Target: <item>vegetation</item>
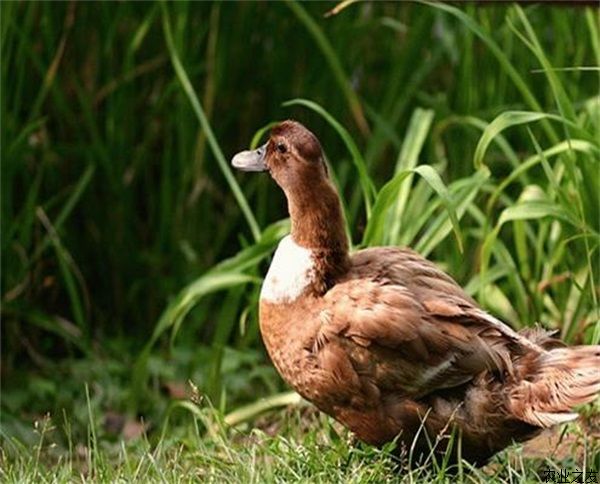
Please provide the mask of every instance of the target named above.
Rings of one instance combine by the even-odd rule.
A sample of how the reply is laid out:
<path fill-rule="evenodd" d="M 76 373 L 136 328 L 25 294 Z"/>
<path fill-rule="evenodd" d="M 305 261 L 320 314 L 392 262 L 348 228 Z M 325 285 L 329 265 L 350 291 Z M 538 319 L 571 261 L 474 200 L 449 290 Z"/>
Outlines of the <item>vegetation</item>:
<path fill-rule="evenodd" d="M 578 7 L 420 3 L 342 3 L 325 16 L 334 3 L 276 3 L 89 3 L 1 2 L 2 290 L 2 374 L 0 475 L 3 481 L 138 480 L 339 481 L 455 481 L 457 472 L 464 480 L 535 481 L 544 467 L 600 470 L 592 407 L 583 425 L 567 428 L 568 452 L 533 461 L 514 448 L 483 471 L 461 466 L 450 475 L 441 462 L 408 472 L 385 451 L 350 444 L 346 433 L 324 417 L 311 415 L 286 388 L 266 358 L 258 333 L 256 300 L 270 254 L 288 227 L 283 196 L 267 177 L 232 174 L 228 159 L 250 143 L 257 145 L 272 122 L 290 117 L 303 121 L 320 137 L 342 196 L 352 245 L 408 244 L 447 270 L 489 310 L 519 328 L 540 322 L 571 344 L 599 343 L 600 141 L 600 42 L 598 10 Z"/>

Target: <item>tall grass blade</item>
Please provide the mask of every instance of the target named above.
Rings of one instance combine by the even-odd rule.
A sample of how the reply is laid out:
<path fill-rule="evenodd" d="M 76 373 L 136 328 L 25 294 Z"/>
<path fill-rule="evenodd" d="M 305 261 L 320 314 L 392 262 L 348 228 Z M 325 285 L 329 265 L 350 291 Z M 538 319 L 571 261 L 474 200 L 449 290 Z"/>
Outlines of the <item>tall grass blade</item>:
<path fill-rule="evenodd" d="M 241 407 L 232 412 L 228 413 L 224 418 L 224 423 L 229 426 L 236 426 L 246 421 L 256 419 L 256 417 L 265 412 L 280 407 L 300 404 L 303 400 L 300 395 L 293 391 L 274 395 L 261 399 L 246 406 Z"/>
<path fill-rule="evenodd" d="M 400 171 L 413 169 L 417 165 L 419 154 L 422 149 L 431 126 L 434 115 L 434 111 L 417 108 L 411 117 L 396 164 L 395 173 L 399 173 Z M 405 184 L 402 184 L 394 208 L 390 214 L 389 223 L 390 229 L 388 233 L 387 243 L 392 243 L 398 239 L 401 221 L 404 215 L 404 211 L 411 188 L 412 175 L 410 176 Z"/>
<path fill-rule="evenodd" d="M 600 31 L 598 23 L 598 14 L 597 10 L 591 9 L 587 9 L 585 15 L 591 44 L 593 49 L 596 65 L 600 68 Z"/>
<path fill-rule="evenodd" d="M 460 180 L 452 184 L 449 189 L 451 199 L 455 201 L 454 210 L 456 214 L 456 219 L 460 221 L 469 208 L 473 206 L 473 201 L 487 181 L 490 175 L 489 171 L 485 167 L 466 179 Z M 454 226 L 448 212 L 444 211 L 428 222 L 428 227 L 420 238 L 413 243 L 413 247 L 421 254 L 426 257 L 445 239 Z"/>
<path fill-rule="evenodd" d="M 255 266 L 272 252 L 273 248 L 277 241 L 289 231 L 289 221 L 285 220 L 267 227 L 258 242 L 242 250 L 232 257 L 225 260 L 184 288 L 168 306 L 164 311 L 155 327 L 151 337 L 136 360 L 133 379 L 136 395 L 140 395 L 143 391 L 147 377 L 147 361 L 154 346 L 158 340 L 167 330 L 171 329 L 173 340 L 185 318 L 195 305 L 204 297 L 215 292 L 236 287 L 250 283 L 260 283 L 260 279 L 243 272 Z"/>
<path fill-rule="evenodd" d="M 471 126 L 483 132 L 489 126 L 488 122 L 474 116 L 462 116 L 452 115 L 436 124 L 432 132 L 432 137 L 440 156 L 446 161 L 443 152 L 443 146 L 442 135 L 447 129 L 453 125 L 462 125 Z M 493 138 L 493 140 L 506 158 L 514 166 L 519 166 L 519 159 L 517 155 L 502 133 L 498 132 Z"/>
<path fill-rule="evenodd" d="M 252 267 L 255 267 L 272 252 L 277 242 L 283 237 L 290 232 L 290 224 L 289 219 L 284 219 L 269 226 L 264 230 L 259 241 L 241 250 L 233 256 L 218 263 L 211 269 L 211 273 L 219 273 L 235 271 L 244 271 Z"/>
<path fill-rule="evenodd" d="M 86 168 L 57 216 L 53 224 L 54 230 L 59 233 L 67 219 L 72 212 L 83 195 L 86 189 L 92 180 L 94 174 L 95 168 L 91 163 Z M 34 252 L 30 260 L 30 264 L 36 261 L 51 243 L 50 234 L 48 234 Z"/>
<path fill-rule="evenodd" d="M 507 186 L 521 178 L 525 172 L 540 163 L 544 158 L 549 159 L 571 150 L 584 154 L 588 154 L 592 160 L 599 161 L 600 153 L 600 149 L 595 145 L 586 140 L 572 139 L 560 143 L 526 159 L 501 182 L 495 189 L 488 201 L 487 206 L 487 213 L 491 212 L 492 208 L 500 196 Z"/>
<path fill-rule="evenodd" d="M 175 46 L 166 4 L 162 1 L 161 5 L 162 9 L 163 29 L 167 46 L 172 63 L 178 79 L 194 111 L 207 138 L 213 154 L 233 194 L 245 217 L 252 234 L 255 240 L 260 239 L 260 229 L 244 195 L 229 166 L 214 135 L 213 131 L 187 74 L 178 56 Z"/>
<path fill-rule="evenodd" d="M 562 220 L 570 224 L 576 228 L 580 226 L 580 222 L 575 218 L 571 212 L 562 206 L 551 201 L 541 200 L 527 200 L 503 210 L 498 221 L 497 226 L 499 228 L 504 224 L 510 221 L 523 220 L 533 220 L 548 217 Z"/>
<path fill-rule="evenodd" d="M 487 281 L 487 271 L 492 250 L 501 229 L 504 224 L 511 221 L 544 219 L 549 217 L 555 219 L 561 220 L 577 229 L 581 229 L 581 222 L 566 208 L 558 204 L 548 200 L 541 199 L 537 200 L 525 198 L 522 202 L 508 207 L 501 212 L 499 219 L 493 230 L 485 237 L 482 248 L 480 276 L 482 280 L 482 294 L 485 294 L 485 285 Z"/>
<path fill-rule="evenodd" d="M 275 121 L 273 122 L 267 123 L 267 124 L 256 131 L 252 138 L 250 145 L 250 149 L 255 149 L 259 144 L 261 140 L 265 133 L 269 131 L 270 129 L 278 124 L 279 123 Z"/>
<path fill-rule="evenodd" d="M 346 146 L 351 155 L 354 164 L 357 169 L 364 199 L 367 218 L 370 216 L 373 196 L 376 191 L 369 176 L 365 162 L 357 146 L 348 132 L 335 118 L 319 105 L 312 101 L 305 99 L 293 99 L 282 104 L 285 106 L 302 105 L 314 111 L 323 117 L 337 132 Z"/>
<path fill-rule="evenodd" d="M 482 134 L 474 153 L 473 161 L 475 168 L 479 169 L 483 164 L 483 158 L 490 144 L 495 137 L 504 130 L 513 126 L 530 123 L 545 119 L 551 119 L 565 122 L 571 126 L 575 127 L 577 126 L 560 116 L 540 112 L 518 111 L 506 111 L 495 118 L 487 127 Z"/>
<path fill-rule="evenodd" d="M 230 272 L 210 273 L 201 277 L 182 290 L 175 299 L 166 309 L 157 324 L 151 337 L 137 358 L 134 368 L 132 382 L 134 394 L 133 404 L 137 405 L 143 396 L 147 378 L 147 364 L 152 348 L 162 334 L 170 328 L 178 328 L 187 314 L 199 301 L 203 297 L 215 292 L 248 283 L 259 282 L 256 277 L 237 272 Z"/>
<path fill-rule="evenodd" d="M 576 116 L 572 101 L 569 98 L 557 74 L 543 50 L 534 30 L 522 9 L 518 4 L 514 4 L 513 8 L 524 27 L 527 33 L 527 38 L 515 28 L 509 16 L 508 21 L 509 25 L 513 31 L 533 53 L 541 64 L 552 90 L 559 111 L 562 117 L 567 119 L 572 122 L 576 122 Z"/>
<path fill-rule="evenodd" d="M 369 134 L 370 130 L 362 109 L 359 99 L 352 86 L 347 75 L 345 73 L 341 62 L 338 56 L 320 27 L 301 5 L 300 3 L 293 0 L 286 0 L 286 3 L 292 11 L 306 28 L 316 42 L 332 72 L 339 87 L 346 98 L 353 116 L 358 127 L 365 136 Z"/>
<path fill-rule="evenodd" d="M 460 20 L 463 24 L 483 41 L 498 61 L 503 69 L 511 79 L 525 100 L 528 106 L 534 111 L 543 112 L 542 107 L 525 81 L 519 72 L 513 65 L 502 49 L 486 31 L 471 17 L 454 6 L 436 2 L 424 1 L 422 2 L 432 7 L 448 13 Z M 551 140 L 556 143 L 558 140 L 557 134 L 549 123 L 544 120 L 544 128 Z"/>
<path fill-rule="evenodd" d="M 417 174 L 421 176 L 437 194 L 440 198 L 451 220 L 452 225 L 460 250 L 462 250 L 462 238 L 459 224 L 455 211 L 454 204 L 449 195 L 446 187 L 437 172 L 430 165 L 420 165 L 413 169 L 401 171 L 393 179 L 383 186 L 378 195 L 374 205 L 372 215 L 368 221 L 363 240 L 363 245 L 378 245 L 382 244 L 385 236 L 386 220 L 388 212 L 393 203 L 396 199 L 403 182 L 412 174 Z"/>
<path fill-rule="evenodd" d="M 83 299 L 78 288 L 76 278 L 83 289 L 84 283 L 81 273 L 75 264 L 71 256 L 65 248 L 56 230 L 41 207 L 36 210 L 37 216 L 44 226 L 54 249 L 59 263 L 60 269 L 69 297 L 73 316 L 78 326 L 82 331 L 88 328 L 86 322 Z"/>

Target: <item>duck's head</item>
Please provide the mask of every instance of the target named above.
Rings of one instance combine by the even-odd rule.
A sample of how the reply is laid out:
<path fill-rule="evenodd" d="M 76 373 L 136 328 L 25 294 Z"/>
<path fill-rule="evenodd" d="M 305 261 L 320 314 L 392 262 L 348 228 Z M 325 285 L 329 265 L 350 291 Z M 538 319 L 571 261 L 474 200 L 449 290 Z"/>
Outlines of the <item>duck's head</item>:
<path fill-rule="evenodd" d="M 232 164 L 235 168 L 245 171 L 268 171 L 271 176 L 286 193 L 292 191 L 294 187 L 302 187 L 328 178 L 327 171 L 321 146 L 316 136 L 300 123 L 289 119 L 278 124 L 271 130 L 269 140 L 257 149 L 240 152 L 233 157 Z"/>
<path fill-rule="evenodd" d="M 340 200 L 335 187 L 329 178 L 321 146 L 316 136 L 301 124 L 295 121 L 288 120 L 278 124 L 271 130 L 269 139 L 265 144 L 254 150 L 244 151 L 234 156 L 231 165 L 243 171 L 267 171 L 286 194 L 291 222 L 291 235 L 294 243 L 304 248 L 317 249 L 319 261 L 315 269 L 315 293 L 323 294 L 349 266 L 348 245 Z"/>

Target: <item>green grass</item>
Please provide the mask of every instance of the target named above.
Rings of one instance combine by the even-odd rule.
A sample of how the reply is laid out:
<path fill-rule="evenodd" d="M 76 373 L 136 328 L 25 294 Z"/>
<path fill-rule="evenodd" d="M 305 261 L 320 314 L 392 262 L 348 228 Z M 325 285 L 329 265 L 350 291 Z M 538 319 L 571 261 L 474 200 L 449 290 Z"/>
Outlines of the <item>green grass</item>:
<path fill-rule="evenodd" d="M 333 17 L 323 18 L 331 3 L 90 3 L 2 2 L 1 9 L 1 101 L 2 392 L 1 407 L 2 471 L 7 480 L 134 479 L 172 480 L 181 475 L 219 480 L 234 474 L 241 481 L 329 480 L 381 481 L 395 474 L 389 455 L 369 448 L 348 446 L 346 436 L 322 417 L 307 428 L 294 409 L 276 438 L 259 433 L 255 417 L 233 430 L 217 423 L 263 398 L 278 398 L 287 389 L 270 364 L 259 340 L 256 304 L 259 287 L 273 249 L 288 227 L 282 193 L 265 177 L 233 174 L 228 162 L 232 154 L 260 140 L 269 124 L 290 116 L 304 122 L 319 136 L 341 193 L 352 245 L 410 245 L 449 272 L 490 311 L 519 328 L 540 322 L 571 344 L 599 343 L 600 203 L 600 38 L 597 9 L 539 6 L 367 2 L 351 3 Z M 145 437 L 125 442 L 120 433 L 107 432 L 104 423 L 111 414 L 133 423 L 143 420 L 148 426 Z M 540 467 L 536 460 L 514 460 L 506 453 L 500 481 L 517 483 Z M 202 405 L 179 403 L 171 389 L 192 381 L 204 398 Z M 398 479 L 454 481 L 435 467 L 402 474 Z M 563 465 L 585 465 L 572 459 Z"/>
<path fill-rule="evenodd" d="M 36 423 L 38 442 L 30 449 L 13 442 L 5 447 L 0 472 L 3 482 L 197 482 L 228 482 L 251 483 L 274 482 L 394 482 L 403 483 L 422 482 L 451 483 L 455 482 L 542 483 L 548 470 L 567 472 L 589 472 L 600 464 L 598 442 L 585 435 L 579 427 L 571 425 L 561 437 L 562 445 L 558 451 L 550 446 L 545 457 L 528 457 L 519 449 L 511 449 L 498 455 L 485 468 L 475 468 L 465 463 L 450 465 L 432 458 L 421 464 L 407 467 L 411 458 L 409 452 L 395 456 L 393 443 L 381 450 L 352 442 L 349 433 L 325 416 L 304 405 L 289 409 L 269 418 L 255 419 L 250 424 L 242 423 L 235 427 L 225 426 L 220 414 L 210 407 L 187 402 L 173 405 L 169 414 L 182 413 L 190 416 L 188 429 L 170 427 L 167 420 L 157 443 L 150 443 L 144 435 L 134 443 L 125 441 L 109 446 L 102 442 L 99 430 L 90 425 L 86 444 L 78 444 L 67 453 L 57 453 L 54 440 L 56 431 L 47 417 Z"/>

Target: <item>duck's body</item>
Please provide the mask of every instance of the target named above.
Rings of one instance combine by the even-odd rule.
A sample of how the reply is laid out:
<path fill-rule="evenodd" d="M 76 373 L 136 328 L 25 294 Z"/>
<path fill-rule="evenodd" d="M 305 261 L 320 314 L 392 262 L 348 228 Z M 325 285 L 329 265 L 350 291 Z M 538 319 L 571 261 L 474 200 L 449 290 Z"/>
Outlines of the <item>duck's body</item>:
<path fill-rule="evenodd" d="M 392 247 L 371 248 L 349 254 L 339 199 L 327 175 L 318 141 L 305 127 L 288 120 L 274 129 L 270 141 L 256 152 L 245 152 L 234 158 L 234 165 L 243 169 L 267 169 L 286 193 L 293 231 L 279 245 L 260 294 L 260 328 L 267 350 L 279 373 L 298 393 L 354 432 L 359 439 L 378 446 L 396 438 L 417 453 L 428 453 L 433 442 L 444 453 L 453 427 L 462 434 L 461 456 L 479 464 L 514 441 L 521 441 L 554 424 L 573 419 L 572 406 L 590 401 L 600 389 L 600 346 L 566 348 L 539 329 L 518 333 L 484 311 L 445 273 L 413 251 Z"/>

